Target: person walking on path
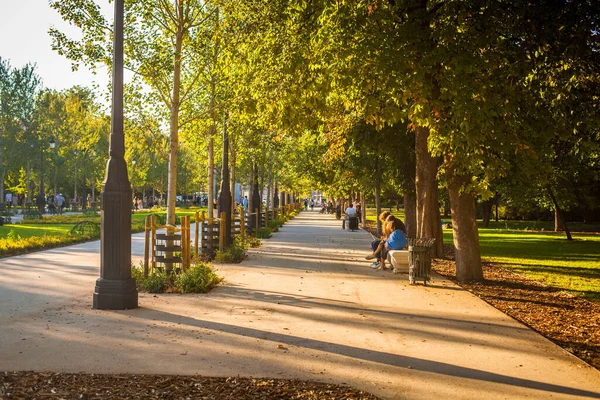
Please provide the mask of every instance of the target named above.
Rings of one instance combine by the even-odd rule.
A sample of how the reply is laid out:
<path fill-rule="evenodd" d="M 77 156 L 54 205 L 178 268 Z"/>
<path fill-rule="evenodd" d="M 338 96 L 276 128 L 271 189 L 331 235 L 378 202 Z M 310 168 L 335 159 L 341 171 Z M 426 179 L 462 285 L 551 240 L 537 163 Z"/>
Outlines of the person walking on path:
<path fill-rule="evenodd" d="M 10 209 L 12 205 L 12 200 L 13 196 L 12 193 L 8 192 L 5 196 L 6 207 Z"/>
<path fill-rule="evenodd" d="M 56 205 L 58 209 L 58 213 L 61 215 L 62 215 L 64 207 L 65 201 L 64 196 L 63 198 L 62 193 L 59 193 L 57 197 L 56 195 Z"/>

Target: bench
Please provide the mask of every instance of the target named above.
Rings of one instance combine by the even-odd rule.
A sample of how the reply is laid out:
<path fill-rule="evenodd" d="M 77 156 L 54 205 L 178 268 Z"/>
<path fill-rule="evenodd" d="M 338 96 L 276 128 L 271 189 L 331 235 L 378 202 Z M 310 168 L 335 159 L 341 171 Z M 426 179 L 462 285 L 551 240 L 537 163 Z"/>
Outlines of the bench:
<path fill-rule="evenodd" d="M 387 260 L 394 269 L 394 273 L 409 273 L 409 254 L 408 250 L 388 250 Z"/>

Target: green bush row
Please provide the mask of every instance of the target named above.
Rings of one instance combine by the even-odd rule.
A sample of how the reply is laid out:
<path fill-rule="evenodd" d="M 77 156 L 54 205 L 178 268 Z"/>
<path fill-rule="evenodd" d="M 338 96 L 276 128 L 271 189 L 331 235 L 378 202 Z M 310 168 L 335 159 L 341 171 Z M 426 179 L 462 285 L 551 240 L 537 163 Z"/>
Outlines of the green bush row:
<path fill-rule="evenodd" d="M 244 259 L 246 255 L 246 251 L 250 246 L 251 241 L 256 239 L 250 239 L 250 236 L 243 237 L 239 235 L 234 238 L 234 242 L 223 251 L 218 250 L 215 254 L 215 261 L 219 263 L 240 263 Z"/>
<path fill-rule="evenodd" d="M 200 261 L 195 261 L 192 267 L 178 274 L 173 274 L 167 275 L 165 271 L 155 270 L 146 277 L 143 272 L 143 268 L 132 266 L 132 277 L 135 278 L 138 290 L 151 293 L 162 293 L 166 292 L 173 293 L 206 293 L 219 284 L 223 278 L 217 275 L 211 265 Z"/>
<path fill-rule="evenodd" d="M 76 236 L 70 235 L 54 236 L 48 235 L 38 236 L 34 236 L 26 238 L 22 238 L 14 231 L 10 231 L 7 238 L 0 238 L 0 256 L 2 257 L 18 255 L 37 250 L 41 250 L 79 243 L 94 239 L 94 238 L 86 235 Z"/>
<path fill-rule="evenodd" d="M 256 233 L 256 238 L 263 239 L 267 239 L 272 237 L 272 232 L 274 231 L 268 227 L 262 227 L 258 229 Z"/>

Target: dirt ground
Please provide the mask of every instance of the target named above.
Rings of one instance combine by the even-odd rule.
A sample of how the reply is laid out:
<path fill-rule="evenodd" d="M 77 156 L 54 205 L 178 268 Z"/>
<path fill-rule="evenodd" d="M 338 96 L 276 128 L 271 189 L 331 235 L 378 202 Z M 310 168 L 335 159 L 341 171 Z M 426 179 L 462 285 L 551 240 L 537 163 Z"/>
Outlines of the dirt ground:
<path fill-rule="evenodd" d="M 54 373 L 11 372 L 0 374 L 0 399 L 81 399 L 85 400 L 100 399 L 196 399 L 215 400 L 228 399 L 235 400 L 282 399 L 320 399 L 357 399 L 374 400 L 378 398 L 367 393 L 342 386 L 295 380 L 236 378 L 214 378 L 195 376 L 127 375 L 70 374 Z"/>

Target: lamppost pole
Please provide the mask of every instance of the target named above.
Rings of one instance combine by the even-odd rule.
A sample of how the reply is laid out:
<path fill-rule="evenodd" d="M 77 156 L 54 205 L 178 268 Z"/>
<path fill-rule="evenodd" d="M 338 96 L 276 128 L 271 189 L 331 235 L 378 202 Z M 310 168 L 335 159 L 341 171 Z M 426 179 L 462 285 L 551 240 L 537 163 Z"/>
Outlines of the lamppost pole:
<path fill-rule="evenodd" d="M 97 280 L 93 297 L 93 309 L 129 309 L 138 307 L 138 294 L 135 280 L 131 276 L 131 199 L 132 193 L 127 171 L 127 167 L 124 157 L 125 150 L 123 124 L 123 49 L 124 0 L 115 0 L 113 67 L 112 85 L 113 89 L 109 158 L 107 162 L 105 179 L 102 185 L 101 218 L 101 261 L 100 276 Z"/>
<path fill-rule="evenodd" d="M 223 155 L 222 160 L 223 164 L 222 169 L 222 177 L 219 197 L 218 202 L 218 209 L 219 213 L 225 212 L 225 217 L 226 221 L 225 226 L 225 246 L 229 246 L 231 243 L 231 220 L 232 222 L 231 207 L 232 201 L 229 182 L 229 170 L 228 153 L 229 141 L 227 131 L 227 113 L 224 120 L 223 135 Z"/>
<path fill-rule="evenodd" d="M 41 160 L 40 169 L 40 194 L 39 192 L 40 200 L 38 201 L 38 205 L 40 213 L 43 214 L 45 213 L 45 204 L 44 181 L 43 182 L 44 175 L 44 148 L 42 140 L 40 140 L 40 162 Z"/>

